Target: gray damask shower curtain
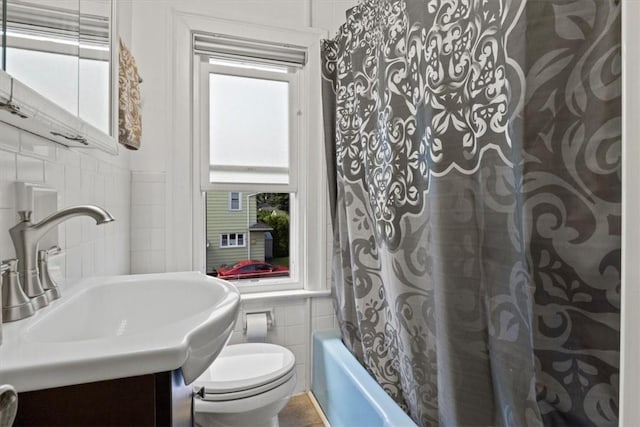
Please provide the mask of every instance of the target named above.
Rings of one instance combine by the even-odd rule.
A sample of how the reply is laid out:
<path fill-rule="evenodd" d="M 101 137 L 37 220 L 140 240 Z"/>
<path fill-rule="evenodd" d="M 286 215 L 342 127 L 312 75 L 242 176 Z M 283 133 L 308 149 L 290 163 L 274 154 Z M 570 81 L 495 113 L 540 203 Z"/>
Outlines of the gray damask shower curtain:
<path fill-rule="evenodd" d="M 333 290 L 343 341 L 384 388 L 422 426 L 492 425 L 515 426 L 556 425 L 616 425 L 619 369 L 621 179 L 621 68 L 619 3 L 613 0 L 368 0 L 351 10 L 336 39 L 325 42 L 323 53 L 323 93 L 334 228 Z"/>

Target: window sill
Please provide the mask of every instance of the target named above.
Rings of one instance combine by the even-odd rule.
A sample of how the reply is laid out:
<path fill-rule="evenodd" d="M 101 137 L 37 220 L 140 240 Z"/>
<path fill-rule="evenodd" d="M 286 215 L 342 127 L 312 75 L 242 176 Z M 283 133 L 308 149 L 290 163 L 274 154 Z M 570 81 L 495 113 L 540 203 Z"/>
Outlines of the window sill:
<path fill-rule="evenodd" d="M 249 293 L 241 294 L 241 302 L 258 301 L 263 301 L 275 299 L 300 299 L 324 297 L 328 297 L 332 294 L 330 290 L 285 290 L 281 291 L 273 291 Z"/>

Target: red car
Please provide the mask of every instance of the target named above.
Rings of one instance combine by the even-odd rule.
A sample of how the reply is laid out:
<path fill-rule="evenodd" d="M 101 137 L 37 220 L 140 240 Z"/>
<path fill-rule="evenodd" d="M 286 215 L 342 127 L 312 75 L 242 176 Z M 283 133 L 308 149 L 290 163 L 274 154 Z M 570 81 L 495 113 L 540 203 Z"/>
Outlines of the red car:
<path fill-rule="evenodd" d="M 284 266 L 272 265 L 265 262 L 252 260 L 245 260 L 237 263 L 231 267 L 221 266 L 217 271 L 217 277 L 229 280 L 243 279 L 264 278 L 287 276 L 289 275 L 289 268 Z"/>

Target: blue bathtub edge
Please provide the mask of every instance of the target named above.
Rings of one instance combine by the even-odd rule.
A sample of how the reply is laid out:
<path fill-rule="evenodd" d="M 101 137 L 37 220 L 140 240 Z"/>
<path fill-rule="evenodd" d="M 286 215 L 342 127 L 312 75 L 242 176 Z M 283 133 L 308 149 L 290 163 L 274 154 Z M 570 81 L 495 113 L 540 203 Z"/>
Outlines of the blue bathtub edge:
<path fill-rule="evenodd" d="M 332 427 L 415 427 L 416 425 L 410 418 L 393 400 L 360 364 L 342 343 L 339 331 L 319 331 L 313 334 L 313 352 L 312 385 L 311 389 L 315 397 Z"/>

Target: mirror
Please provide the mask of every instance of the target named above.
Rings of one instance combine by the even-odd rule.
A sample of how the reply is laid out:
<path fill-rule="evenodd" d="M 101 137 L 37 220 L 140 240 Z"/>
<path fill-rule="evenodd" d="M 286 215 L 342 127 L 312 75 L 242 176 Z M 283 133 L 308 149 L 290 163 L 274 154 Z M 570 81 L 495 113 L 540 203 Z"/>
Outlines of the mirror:
<path fill-rule="evenodd" d="M 111 52 L 110 33 L 111 11 L 111 0 L 79 0 L 80 19 L 79 34 L 80 41 L 79 46 L 78 69 L 78 114 L 80 118 L 106 133 L 111 134 L 111 79 L 110 66 Z"/>
<path fill-rule="evenodd" d="M 6 54 L 5 71 L 40 94 L 53 101 L 72 114 L 78 115 L 79 22 L 79 0 L 30 0 L 26 2 L 19 0 L 6 0 Z"/>
<path fill-rule="evenodd" d="M 117 66 L 113 40 L 116 33 L 114 24 L 115 4 L 112 0 L 1 0 L 2 4 L 2 67 L 11 78 L 35 92 L 81 120 L 71 131 L 56 131 L 53 135 L 62 134 L 64 143 L 71 139 L 75 141 L 98 138 L 102 142 L 96 146 L 110 152 L 116 151 L 117 125 L 117 116 L 114 103 L 117 98 Z M 21 127 L 22 122 L 10 123 Z M 108 143 L 104 135 L 110 136 Z M 53 110 L 47 106 L 47 113 Z M 79 146 L 93 146 L 84 143 Z M 67 115 L 62 113 L 60 120 Z M 46 138 L 53 132 L 47 132 Z"/>

